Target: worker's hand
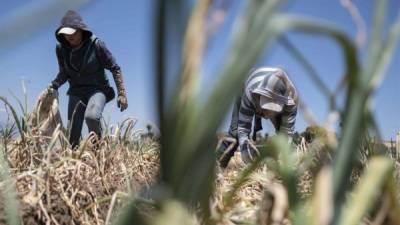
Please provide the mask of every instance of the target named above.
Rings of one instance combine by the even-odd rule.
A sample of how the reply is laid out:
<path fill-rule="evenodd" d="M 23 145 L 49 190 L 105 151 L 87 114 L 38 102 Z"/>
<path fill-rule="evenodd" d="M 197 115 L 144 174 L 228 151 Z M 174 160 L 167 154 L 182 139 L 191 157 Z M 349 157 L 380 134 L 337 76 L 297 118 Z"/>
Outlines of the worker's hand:
<path fill-rule="evenodd" d="M 56 92 L 57 91 L 56 87 L 55 89 L 51 83 L 50 85 L 48 85 L 46 89 L 45 88 L 46 93 L 50 94 Z"/>
<path fill-rule="evenodd" d="M 48 92 L 52 92 L 52 91 L 56 90 L 53 86 L 52 84 L 49 84 L 46 89 Z"/>
<path fill-rule="evenodd" d="M 53 91 L 51 90 L 56 91 L 57 91 L 59 87 L 57 84 L 58 83 L 52 82 L 48 85 L 47 90 L 49 91 Z"/>
<path fill-rule="evenodd" d="M 117 101 L 117 105 L 121 112 L 125 110 L 126 108 L 127 110 L 128 104 L 127 99 L 125 95 L 119 95 Z"/>
<path fill-rule="evenodd" d="M 240 148 L 242 161 L 247 164 L 253 161 L 258 157 L 260 156 L 260 154 L 258 150 L 253 143 L 250 142 L 250 140 L 246 140 L 241 144 Z"/>

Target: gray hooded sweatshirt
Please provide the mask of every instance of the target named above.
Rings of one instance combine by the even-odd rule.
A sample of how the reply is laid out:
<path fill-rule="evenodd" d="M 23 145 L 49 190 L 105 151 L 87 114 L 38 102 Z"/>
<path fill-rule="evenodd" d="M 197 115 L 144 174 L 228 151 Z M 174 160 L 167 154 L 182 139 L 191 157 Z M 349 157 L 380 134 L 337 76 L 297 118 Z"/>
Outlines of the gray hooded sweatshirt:
<path fill-rule="evenodd" d="M 255 117 L 261 117 L 265 119 L 269 119 L 273 124 L 276 130 L 276 131 L 292 136 L 294 132 L 294 128 L 297 111 L 298 99 L 298 95 L 295 87 L 285 72 L 285 71 L 279 68 L 273 68 L 263 67 L 252 71 L 245 83 L 243 92 L 239 102 L 236 103 L 241 105 L 236 107 L 238 110 L 236 119 L 232 118 L 230 133 L 238 138 L 240 145 L 249 138 L 252 126 L 252 122 Z M 259 96 L 261 95 L 265 96 L 284 106 L 282 112 L 281 112 L 269 117 L 263 115 L 259 102 Z"/>

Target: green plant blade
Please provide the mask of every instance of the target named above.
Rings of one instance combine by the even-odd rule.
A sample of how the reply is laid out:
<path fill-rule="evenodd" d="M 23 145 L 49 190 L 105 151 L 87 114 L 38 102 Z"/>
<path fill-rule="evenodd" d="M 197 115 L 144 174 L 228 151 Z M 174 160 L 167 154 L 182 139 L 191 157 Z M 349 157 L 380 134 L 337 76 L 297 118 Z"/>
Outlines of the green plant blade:
<path fill-rule="evenodd" d="M 198 198 L 201 196 L 209 196 L 210 192 L 205 192 L 203 188 L 193 184 L 192 178 L 197 177 L 196 183 L 208 184 L 210 191 L 212 186 L 212 175 L 214 170 L 215 160 L 213 151 L 205 151 L 205 149 L 212 149 L 212 145 L 215 133 L 219 125 L 220 121 L 227 107 L 215 107 L 216 104 L 208 103 L 203 107 L 195 107 L 196 103 L 192 103 L 184 108 L 179 110 L 178 114 L 170 115 L 167 122 L 168 132 L 164 138 L 167 143 L 164 147 L 163 152 L 169 160 L 165 160 L 163 167 L 164 178 L 169 181 L 177 192 L 184 196 L 184 199 Z M 237 50 L 237 46 L 242 49 L 247 45 L 253 42 L 254 38 L 260 38 L 255 36 L 247 37 L 244 33 L 238 32 L 239 36 L 233 50 L 233 60 L 229 59 L 226 65 L 226 69 L 222 76 L 227 77 L 224 89 L 222 91 L 224 96 L 233 92 L 229 90 L 237 90 L 252 64 L 260 53 L 262 48 L 253 48 L 249 51 L 251 56 L 243 62 L 242 52 Z M 249 7 L 254 11 L 247 11 L 246 15 L 250 18 L 254 20 L 254 15 L 261 13 L 266 21 L 273 13 L 273 9 L 279 5 L 280 1 L 276 1 L 264 2 L 249 2 Z M 246 21 L 253 25 L 251 33 L 257 33 L 255 29 L 264 26 L 264 22 L 258 21 L 256 25 L 253 21 Z M 218 102 L 217 106 L 223 104 L 228 106 L 233 96 L 229 96 L 228 98 Z M 206 123 L 201 119 L 206 115 L 213 118 Z M 264 44 L 265 37 L 261 39 L 259 46 Z M 237 68 L 237 64 L 240 64 L 240 69 Z M 175 160 L 178 155 L 180 160 Z M 202 200 L 208 197 L 201 197 Z M 256 19 L 260 20 L 258 15 Z M 212 109 L 208 110 L 211 105 Z"/>
<path fill-rule="evenodd" d="M 320 91 L 327 99 L 329 102 L 331 99 L 332 94 L 328 87 L 323 81 L 320 77 L 321 77 L 313 66 L 300 50 L 296 48 L 296 46 L 285 36 L 283 36 L 279 38 L 279 42 L 299 63 L 308 73 L 307 73 Z"/>
<path fill-rule="evenodd" d="M 376 202 L 380 193 L 379 190 L 382 190 L 385 184 L 388 180 L 392 174 L 394 169 L 393 162 L 389 159 L 381 157 L 372 158 L 366 171 L 361 178 L 359 182 L 356 186 L 351 196 L 346 203 L 343 209 L 342 208 L 343 212 L 338 220 L 338 224 L 343 225 L 356 225 L 360 224 L 361 220 L 369 213 L 371 208 Z"/>
<path fill-rule="evenodd" d="M 9 107 L 11 111 L 17 126 L 19 132 L 21 136 L 22 141 L 24 142 L 25 140 L 25 134 L 17 113 L 14 108 L 7 100 L 7 99 L 1 96 L 0 95 L 0 100 L 1 100 Z"/>
<path fill-rule="evenodd" d="M 379 86 L 383 79 L 387 66 L 390 62 L 398 44 L 398 42 L 400 34 L 400 13 L 395 23 L 391 28 L 389 32 L 388 36 L 383 45 L 376 63 L 374 70 L 373 69 L 374 73 L 370 76 L 372 76 L 370 86 L 370 90 L 373 91 Z"/>
<path fill-rule="evenodd" d="M 1 193 L 2 193 L 3 201 L 2 203 L 5 210 L 4 211 L 6 219 L 8 225 L 21 225 L 21 220 L 19 212 L 19 202 L 18 204 L 16 189 L 9 173 L 9 167 L 5 159 L 4 152 L 5 150 L 3 146 L 0 146 L 0 167 L 1 165 L 0 176 L 1 182 L 3 183 Z"/>
<path fill-rule="evenodd" d="M 372 27 L 370 35 L 371 36 L 368 47 L 368 51 L 364 74 L 366 74 L 362 81 L 364 85 L 367 85 L 373 77 L 374 72 L 373 72 L 376 68 L 378 63 L 381 50 L 383 45 L 382 38 L 383 30 L 384 26 L 385 14 L 387 6 L 387 0 L 381 0 L 379 1 L 374 1 L 374 14 L 372 23 Z"/>

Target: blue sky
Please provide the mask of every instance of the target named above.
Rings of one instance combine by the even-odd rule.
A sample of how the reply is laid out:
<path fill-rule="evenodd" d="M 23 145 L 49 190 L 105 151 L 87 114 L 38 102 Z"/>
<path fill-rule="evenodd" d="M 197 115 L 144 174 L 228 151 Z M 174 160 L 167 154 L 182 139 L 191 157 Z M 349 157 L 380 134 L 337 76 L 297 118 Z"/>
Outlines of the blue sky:
<path fill-rule="evenodd" d="M 94 33 L 104 41 L 116 58 L 123 71 L 129 102 L 129 108 L 122 113 L 118 111 L 115 100 L 107 105 L 104 112 L 105 119 L 114 123 L 128 117 L 133 117 L 140 120 L 139 127 L 155 122 L 155 93 L 153 77 L 154 65 L 152 60 L 153 38 L 154 0 L 144 1 L 121 0 L 117 1 L 98 0 L 76 9 L 82 16 Z M 54 51 L 56 42 L 54 32 L 67 8 L 58 11 L 44 24 L 38 25 L 39 28 L 20 37 L 21 42 L 9 49 L 0 53 L 0 95 L 12 99 L 11 91 L 18 96 L 22 96 L 21 80 L 25 81 L 28 92 L 29 105 L 31 108 L 37 96 L 57 74 L 57 64 Z M 328 106 L 323 96 L 311 81 L 302 67 L 279 45 L 275 43 L 260 59 L 255 65 L 260 66 L 283 66 L 289 73 L 298 88 L 303 100 L 308 106 L 319 123 L 324 123 L 327 115 Z M 295 33 L 289 33 L 288 37 L 303 53 L 314 66 L 325 82 L 333 90 L 343 72 L 343 64 L 340 50 L 331 39 Z M 387 72 L 385 79 L 374 100 L 375 112 L 383 137 L 390 140 L 400 128 L 400 121 L 398 117 L 400 110 L 400 105 L 395 96 L 400 96 L 400 78 L 396 67 L 400 62 L 400 54 L 398 50 Z M 234 20 L 242 10 L 243 0 L 231 0 L 231 6 L 225 24 L 210 38 L 204 57 L 200 89 L 202 96 L 206 95 L 216 78 L 225 56 L 229 48 Z M 313 17 L 334 23 L 352 37 L 355 37 L 355 27 L 347 11 L 340 5 L 339 0 L 309 0 L 292 2 L 282 11 Z M 30 0 L 15 0 L 4 3 L 0 9 L 0 21 L 10 16 L 14 12 L 23 8 L 27 9 L 34 1 Z M 173 76 L 178 70 L 179 62 L 172 60 L 175 51 L 179 51 L 179 42 L 168 42 L 171 59 L 169 69 L 169 81 L 173 84 Z M 373 7 L 373 0 L 355 0 L 366 22 L 370 23 Z M 394 21 L 400 8 L 400 2 L 396 0 L 390 0 L 387 15 L 387 26 Z M 66 93 L 67 84 L 60 89 L 60 108 L 64 122 L 66 119 L 67 98 Z M 303 131 L 307 125 L 300 111 L 297 118 L 296 130 Z M 6 115 L 0 106 L 0 121 L 4 121 Z M 171 27 L 172 34 L 178 30 L 173 23 Z M 268 124 L 265 131 L 272 132 L 271 128 Z M 112 75 L 108 77 L 113 85 Z M 227 127 L 225 122 L 221 129 Z M 35 5 L 41 4 L 35 0 Z M 40 1 L 46 4 L 50 1 Z M 188 6 L 194 1 L 188 1 Z"/>
<path fill-rule="evenodd" d="M 76 10 L 81 14 L 85 21 L 95 34 L 105 42 L 107 46 L 116 58 L 117 62 L 122 67 L 129 103 L 129 108 L 121 113 L 116 105 L 116 101 L 109 102 L 106 107 L 103 115 L 106 120 L 114 123 L 128 117 L 138 118 L 142 126 L 155 121 L 154 102 L 154 90 L 152 78 L 153 64 L 151 60 L 151 46 L 153 10 L 151 1 L 122 1 L 117 4 L 113 1 L 95 1 Z M 25 81 L 28 92 L 29 106 L 32 107 L 37 95 L 56 77 L 58 66 L 55 55 L 55 47 L 56 43 L 54 32 L 58 26 L 61 18 L 67 9 L 65 9 L 56 17 L 52 18 L 51 22 L 36 32 L 23 39 L 23 42 L 5 54 L 0 55 L 0 72 L 2 79 L 0 86 L 0 95 L 11 98 L 10 90 L 18 96 L 22 96 L 21 80 Z M 66 122 L 66 115 L 68 99 L 66 92 L 68 88 L 68 83 L 60 88 L 60 109 L 64 123 Z M 26 5 L 28 1 L 9 1 L 1 8 L 0 16 L 6 16 L 9 11 L 15 10 Z M 111 85 L 115 86 L 112 75 L 108 73 Z M 6 117 L 4 113 L 0 114 L 0 119 Z"/>

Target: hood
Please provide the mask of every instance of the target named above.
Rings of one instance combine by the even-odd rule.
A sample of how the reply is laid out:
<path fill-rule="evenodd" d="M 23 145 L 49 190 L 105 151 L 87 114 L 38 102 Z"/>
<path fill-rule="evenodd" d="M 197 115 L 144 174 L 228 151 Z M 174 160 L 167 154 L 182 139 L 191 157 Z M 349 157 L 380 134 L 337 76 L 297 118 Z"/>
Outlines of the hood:
<path fill-rule="evenodd" d="M 273 68 L 263 67 L 265 68 L 260 68 L 254 71 L 250 76 L 250 80 L 254 79 L 259 81 L 254 83 L 255 87 L 252 89 L 251 93 L 262 95 L 273 99 L 281 104 L 289 106 L 298 105 L 298 94 L 296 89 L 292 82 L 284 70 L 280 68 Z"/>
<path fill-rule="evenodd" d="M 62 44 L 67 46 L 67 42 L 64 38 L 62 34 L 59 35 L 57 34 L 60 29 L 64 27 L 69 27 L 82 30 L 83 34 L 83 41 L 91 37 L 92 33 L 88 27 L 84 22 L 81 16 L 76 12 L 72 10 L 68 10 L 70 11 L 67 11 L 63 18 L 61 20 L 60 26 L 56 29 L 55 33 L 56 39 Z"/>

